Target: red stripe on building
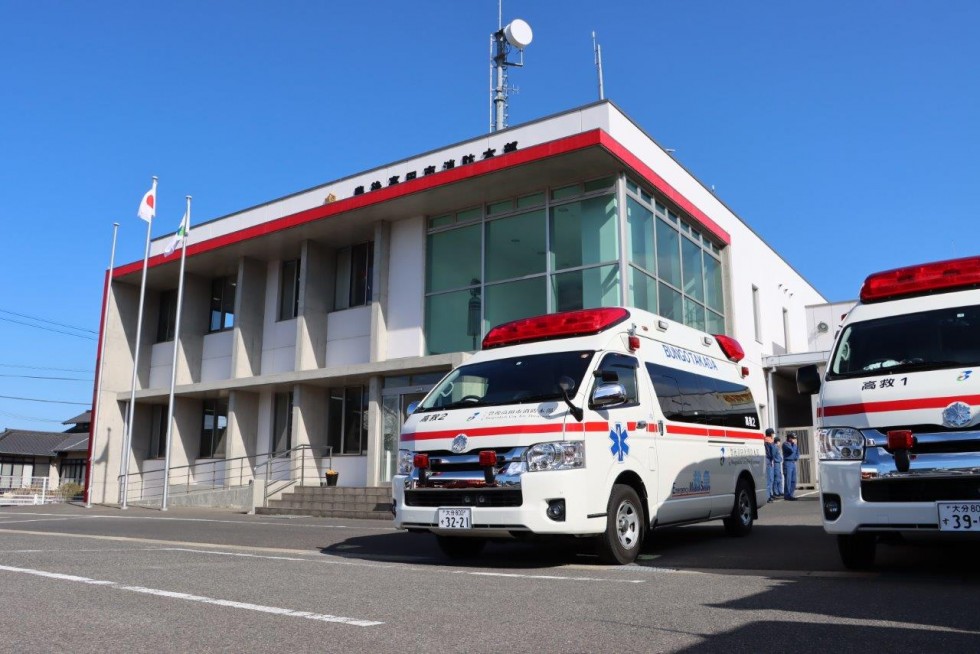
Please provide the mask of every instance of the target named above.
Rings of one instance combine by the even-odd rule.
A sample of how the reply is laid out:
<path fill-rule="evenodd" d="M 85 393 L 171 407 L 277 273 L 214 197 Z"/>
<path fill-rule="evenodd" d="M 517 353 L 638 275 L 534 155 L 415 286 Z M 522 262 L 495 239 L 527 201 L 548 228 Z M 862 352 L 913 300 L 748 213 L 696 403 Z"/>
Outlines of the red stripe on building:
<path fill-rule="evenodd" d="M 900 400 L 834 405 L 818 408 L 818 416 L 828 417 L 872 413 L 936 408 L 941 409 L 946 407 L 950 404 L 958 401 L 973 405 L 980 405 L 980 395 L 970 395 L 966 396 L 954 396 L 927 398 L 919 398 Z"/>
<path fill-rule="evenodd" d="M 619 160 L 698 222 L 724 244 L 730 244 L 730 235 L 624 146 L 600 129 L 590 131 L 522 149 L 379 189 L 343 199 L 249 227 L 186 246 L 189 257 L 354 210 L 371 206 L 488 174 L 593 147 L 601 147 Z M 112 274 L 115 279 L 141 271 L 142 259 L 117 267 Z M 159 254 L 149 258 L 147 265 L 153 267 L 177 260 Z"/>

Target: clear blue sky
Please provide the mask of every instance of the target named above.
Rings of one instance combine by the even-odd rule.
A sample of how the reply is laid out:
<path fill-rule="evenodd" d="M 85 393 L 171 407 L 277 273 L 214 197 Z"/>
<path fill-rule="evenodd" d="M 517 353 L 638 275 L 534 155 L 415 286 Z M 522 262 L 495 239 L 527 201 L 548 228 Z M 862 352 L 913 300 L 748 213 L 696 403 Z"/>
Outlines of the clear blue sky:
<path fill-rule="evenodd" d="M 155 238 L 176 230 L 187 193 L 193 196 L 194 222 L 207 220 L 366 169 L 487 132 L 489 121 L 489 34 L 497 28 L 497 0 L 439 0 L 348 2 L 226 0 L 171 2 L 0 0 L 0 224 L 2 231 L 0 327 L 0 427 L 55 429 L 90 403 L 104 269 L 108 266 L 113 222 L 120 222 L 117 264 L 141 259 L 146 226 L 134 214 L 153 174 L 160 178 Z M 523 17 L 535 30 L 524 69 L 512 69 L 511 126 L 597 100 L 591 33 L 596 30 L 602 47 L 606 95 L 705 183 L 831 301 L 852 299 L 867 273 L 915 262 L 977 254 L 977 208 L 980 204 L 980 2 L 891 0 L 795 2 L 504 0 L 504 22 Z"/>

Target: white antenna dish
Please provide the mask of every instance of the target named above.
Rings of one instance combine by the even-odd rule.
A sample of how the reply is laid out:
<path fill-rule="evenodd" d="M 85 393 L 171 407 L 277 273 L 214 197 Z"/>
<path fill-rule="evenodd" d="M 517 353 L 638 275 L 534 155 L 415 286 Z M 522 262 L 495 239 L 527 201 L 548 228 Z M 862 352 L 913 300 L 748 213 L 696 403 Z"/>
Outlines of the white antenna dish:
<path fill-rule="evenodd" d="M 521 19 L 516 19 L 503 28 L 504 38 L 513 46 L 522 50 L 532 42 L 533 36 L 532 30 L 529 24 Z"/>

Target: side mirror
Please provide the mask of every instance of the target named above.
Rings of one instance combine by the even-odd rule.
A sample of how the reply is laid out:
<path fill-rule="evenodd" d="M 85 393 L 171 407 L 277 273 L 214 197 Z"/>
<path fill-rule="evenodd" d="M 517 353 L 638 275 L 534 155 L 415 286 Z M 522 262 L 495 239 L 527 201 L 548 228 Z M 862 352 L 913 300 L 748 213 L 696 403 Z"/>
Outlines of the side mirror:
<path fill-rule="evenodd" d="M 796 376 L 797 389 L 800 394 L 812 395 L 818 392 L 821 386 L 821 380 L 817 366 L 812 364 L 798 368 Z"/>
<path fill-rule="evenodd" d="M 419 405 L 419 401 L 415 401 L 410 403 L 406 409 L 406 414 L 410 416 L 416 411 Z"/>
<path fill-rule="evenodd" d="M 608 408 L 623 404 L 627 401 L 625 388 L 621 384 L 615 383 L 610 384 L 603 384 L 597 387 L 594 392 L 590 403 L 593 408 Z"/>

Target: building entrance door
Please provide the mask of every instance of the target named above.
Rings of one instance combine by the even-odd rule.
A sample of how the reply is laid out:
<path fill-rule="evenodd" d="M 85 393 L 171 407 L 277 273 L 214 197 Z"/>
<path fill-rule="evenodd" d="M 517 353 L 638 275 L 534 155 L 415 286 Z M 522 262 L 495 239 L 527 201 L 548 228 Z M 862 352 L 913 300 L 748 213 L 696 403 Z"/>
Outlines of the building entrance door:
<path fill-rule="evenodd" d="M 379 481 L 384 484 L 390 482 L 394 474 L 397 463 L 401 428 L 408 416 L 407 411 L 408 406 L 413 402 L 421 401 L 428 390 L 421 392 L 415 387 L 410 391 L 399 389 L 385 389 L 382 394 L 383 445 L 380 460 Z"/>

